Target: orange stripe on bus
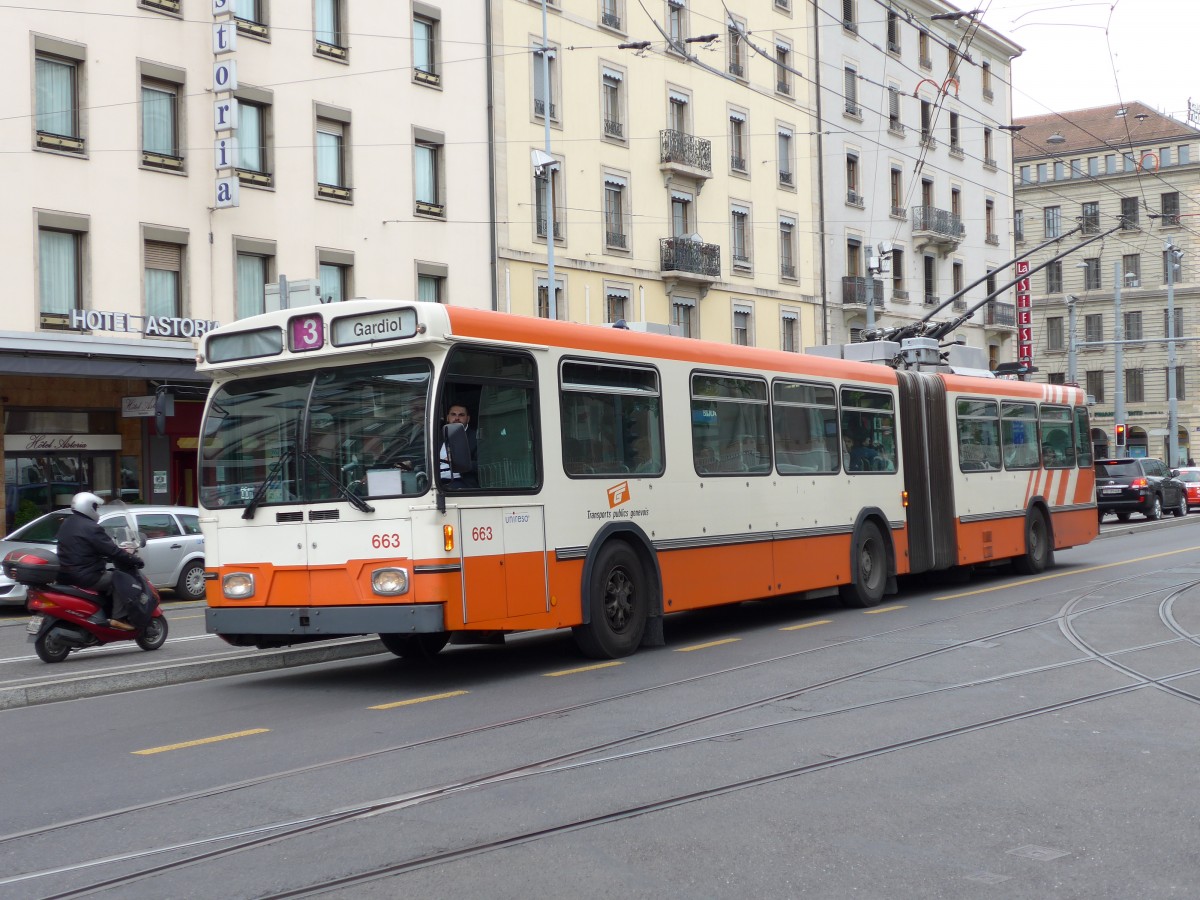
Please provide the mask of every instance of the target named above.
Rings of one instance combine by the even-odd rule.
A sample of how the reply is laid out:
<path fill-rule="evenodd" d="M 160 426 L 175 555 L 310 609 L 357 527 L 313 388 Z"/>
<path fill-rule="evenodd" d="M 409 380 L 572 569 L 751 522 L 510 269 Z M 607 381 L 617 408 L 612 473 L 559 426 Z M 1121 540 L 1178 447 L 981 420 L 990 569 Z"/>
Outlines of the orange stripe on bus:
<path fill-rule="evenodd" d="M 1061 481 L 1055 502 L 1055 506 L 1062 506 L 1065 501 L 1068 487 L 1068 483 L 1072 474 L 1072 470 L 1064 470 L 1061 474 Z"/>

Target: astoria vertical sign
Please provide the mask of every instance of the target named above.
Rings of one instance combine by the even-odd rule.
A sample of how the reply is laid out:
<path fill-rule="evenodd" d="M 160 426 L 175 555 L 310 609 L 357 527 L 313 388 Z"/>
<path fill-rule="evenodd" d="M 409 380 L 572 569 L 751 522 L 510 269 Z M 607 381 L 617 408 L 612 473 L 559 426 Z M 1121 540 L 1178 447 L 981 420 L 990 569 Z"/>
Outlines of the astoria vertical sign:
<path fill-rule="evenodd" d="M 213 205 L 217 208 L 237 207 L 239 203 L 239 182 L 235 169 L 238 156 L 236 135 L 238 114 L 237 101 L 233 94 L 238 89 L 236 60 L 233 55 L 237 48 L 237 26 L 232 14 L 233 0 L 211 0 L 214 23 L 212 27 L 212 49 L 214 56 L 213 76 L 215 141 L 214 146 L 214 165 L 216 176 Z"/>
<path fill-rule="evenodd" d="M 1029 260 L 1020 260 L 1014 265 L 1018 280 L 1016 284 L 1016 309 L 1018 336 L 1018 362 L 1027 368 L 1032 366 L 1032 306 L 1029 275 L 1030 265 Z"/>

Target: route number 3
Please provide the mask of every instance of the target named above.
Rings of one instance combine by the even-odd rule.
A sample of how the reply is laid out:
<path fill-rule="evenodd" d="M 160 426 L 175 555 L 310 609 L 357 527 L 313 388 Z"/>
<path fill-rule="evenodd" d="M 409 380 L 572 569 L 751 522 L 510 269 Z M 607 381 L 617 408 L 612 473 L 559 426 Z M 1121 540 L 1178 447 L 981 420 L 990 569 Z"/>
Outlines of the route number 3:
<path fill-rule="evenodd" d="M 476 542 L 487 541 L 493 540 L 493 528 L 489 526 L 472 527 L 471 534 L 472 540 Z"/>

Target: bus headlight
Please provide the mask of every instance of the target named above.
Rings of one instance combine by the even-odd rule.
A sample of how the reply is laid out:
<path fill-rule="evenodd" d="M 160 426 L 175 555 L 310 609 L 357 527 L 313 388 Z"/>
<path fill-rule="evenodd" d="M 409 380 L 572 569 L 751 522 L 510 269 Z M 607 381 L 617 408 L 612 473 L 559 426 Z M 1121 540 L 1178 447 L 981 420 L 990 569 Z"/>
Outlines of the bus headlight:
<path fill-rule="evenodd" d="M 408 591 L 409 581 L 407 570 L 402 568 L 381 568 L 373 571 L 371 575 L 372 590 L 376 593 L 382 595 L 394 595 L 403 594 Z"/>
<path fill-rule="evenodd" d="M 222 585 L 223 595 L 229 599 L 245 599 L 253 596 L 255 592 L 255 581 L 253 573 L 235 572 L 224 575 L 222 579 Z"/>

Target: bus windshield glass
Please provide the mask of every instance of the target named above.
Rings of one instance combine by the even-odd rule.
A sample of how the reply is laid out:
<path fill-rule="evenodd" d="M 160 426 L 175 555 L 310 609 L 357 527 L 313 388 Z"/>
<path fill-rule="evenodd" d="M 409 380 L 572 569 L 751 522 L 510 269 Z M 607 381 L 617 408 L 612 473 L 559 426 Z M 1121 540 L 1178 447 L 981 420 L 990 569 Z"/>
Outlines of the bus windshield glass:
<path fill-rule="evenodd" d="M 397 360 L 343 368 L 301 372 L 232 381 L 221 386 L 210 399 L 202 434 L 200 461 L 200 502 L 209 509 L 284 503 L 331 502 L 346 499 L 420 495 L 429 489 L 429 455 L 426 420 L 432 369 L 424 360 Z"/>

